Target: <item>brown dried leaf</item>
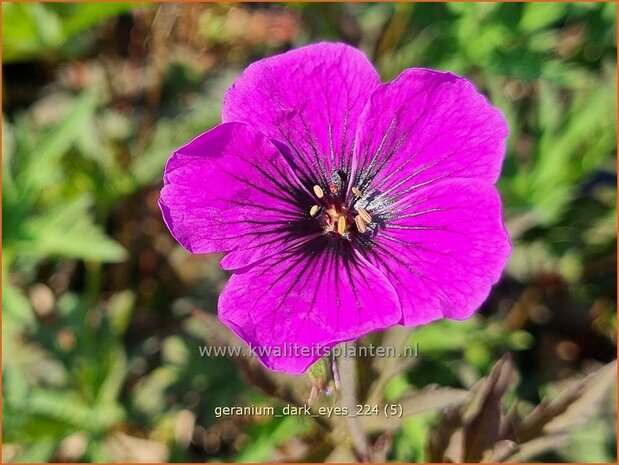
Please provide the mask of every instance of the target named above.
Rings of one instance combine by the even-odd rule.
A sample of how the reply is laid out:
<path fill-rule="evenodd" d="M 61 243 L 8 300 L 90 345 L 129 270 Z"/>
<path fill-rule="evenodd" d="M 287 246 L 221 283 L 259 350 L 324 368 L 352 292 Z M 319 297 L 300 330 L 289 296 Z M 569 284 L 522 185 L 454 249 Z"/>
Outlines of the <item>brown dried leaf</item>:
<path fill-rule="evenodd" d="M 453 442 L 454 438 L 462 423 L 462 409 L 458 407 L 452 407 L 446 409 L 438 425 L 432 432 L 429 440 L 426 455 L 429 463 L 444 463 L 448 461 L 460 461 L 461 457 L 452 457 L 451 460 L 447 460 L 449 446 Z M 457 451 L 461 451 L 460 446 Z"/>
<path fill-rule="evenodd" d="M 358 462 L 349 443 L 343 443 L 337 445 L 325 459 L 324 462 L 327 463 L 351 463 Z"/>
<path fill-rule="evenodd" d="M 569 439 L 569 435 L 565 434 L 557 434 L 555 435 L 548 435 L 533 439 L 522 444 L 519 444 L 515 452 L 510 456 L 503 458 L 502 462 L 519 463 L 530 461 L 549 451 L 560 448 L 566 444 Z"/>
<path fill-rule="evenodd" d="M 482 463 L 493 463 L 502 462 L 508 457 L 513 454 L 518 449 L 518 445 L 514 441 L 508 440 L 499 440 L 493 447 L 493 448 L 485 452 L 481 460 Z"/>
<path fill-rule="evenodd" d="M 508 353 L 499 360 L 486 380 L 477 388 L 477 392 L 481 392 L 478 407 L 465 422 L 464 431 L 464 462 L 479 462 L 482 458 L 485 451 L 492 449 L 495 443 L 500 440 L 499 434 L 503 418 L 502 398 L 512 382 L 514 377 L 513 364 L 511 358 Z"/>
<path fill-rule="evenodd" d="M 518 412 L 518 407 L 520 403 L 518 399 L 515 400 L 505 415 L 501 424 L 499 436 L 501 438 L 510 438 L 512 435 L 515 428 L 517 428 L 521 421 Z"/>
<path fill-rule="evenodd" d="M 391 433 L 384 433 L 376 439 L 370 447 L 370 457 L 372 462 L 377 463 L 386 463 L 389 454 L 392 448 L 393 444 L 393 438 Z"/>
<path fill-rule="evenodd" d="M 399 402 L 402 404 L 404 416 L 411 416 L 428 411 L 446 408 L 464 404 L 470 397 L 471 393 L 467 390 L 445 387 L 429 386 L 419 391 L 406 396 Z"/>
<path fill-rule="evenodd" d="M 600 413 L 605 397 L 610 389 L 614 386 L 616 386 L 617 372 L 616 360 L 599 369 L 586 377 L 580 382 L 581 386 L 579 397 L 572 402 L 568 407 L 564 414 L 556 417 L 547 425 L 546 430 L 551 433 L 561 433 L 582 424 L 596 415 Z"/>
<path fill-rule="evenodd" d="M 402 420 L 407 417 L 434 410 L 443 410 L 447 408 L 463 405 L 469 398 L 471 393 L 465 390 L 446 387 L 429 386 L 421 390 L 408 394 L 403 399 L 398 402 L 402 407 L 402 418 L 392 417 L 386 418 L 383 416 L 366 416 L 362 417 L 362 422 L 365 430 L 371 433 L 383 431 L 393 431 L 399 428 Z"/>
<path fill-rule="evenodd" d="M 605 394 L 616 381 L 616 361 L 613 361 L 586 377 L 571 384 L 552 400 L 543 400 L 522 422 L 514 431 L 511 438 L 523 443 L 549 433 L 559 433 L 564 432 L 584 422 L 598 411 Z"/>

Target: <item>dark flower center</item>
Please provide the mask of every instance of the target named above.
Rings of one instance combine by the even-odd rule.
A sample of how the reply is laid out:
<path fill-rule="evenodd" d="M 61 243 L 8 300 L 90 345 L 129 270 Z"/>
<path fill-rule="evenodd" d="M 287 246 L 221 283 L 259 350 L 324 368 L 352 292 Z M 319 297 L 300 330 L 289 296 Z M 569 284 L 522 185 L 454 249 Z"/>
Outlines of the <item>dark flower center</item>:
<path fill-rule="evenodd" d="M 342 185 L 342 183 L 331 183 L 327 190 L 316 183 L 312 189 L 315 197 L 316 203 L 312 205 L 309 211 L 310 217 L 315 218 L 319 223 L 325 234 L 331 234 L 336 235 L 348 240 L 351 240 L 351 234 L 365 234 L 372 223 L 372 216 L 363 208 L 354 206 L 356 200 L 363 196 L 363 192 L 357 187 L 353 187 L 347 192 L 347 186 Z M 348 199 L 353 199 L 349 203 Z"/>

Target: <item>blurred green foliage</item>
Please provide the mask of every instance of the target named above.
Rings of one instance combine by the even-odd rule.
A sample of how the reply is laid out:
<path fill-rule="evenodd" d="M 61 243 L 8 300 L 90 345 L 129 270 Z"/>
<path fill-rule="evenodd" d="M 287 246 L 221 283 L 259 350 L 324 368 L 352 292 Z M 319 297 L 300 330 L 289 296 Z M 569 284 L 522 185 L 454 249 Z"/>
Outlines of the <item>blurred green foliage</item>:
<path fill-rule="evenodd" d="M 22 61 L 37 58 L 50 60 L 74 56 L 85 51 L 81 42 L 85 37 L 76 38 L 78 34 L 83 32 L 109 18 L 125 12 L 129 12 L 139 4 L 136 3 L 59 3 L 53 4 L 31 3 L 6 3 L 2 5 L 3 49 L 3 62 Z"/>
<path fill-rule="evenodd" d="M 616 340 L 616 5 L 609 3 L 416 3 L 225 5 L 99 3 L 3 3 L 3 266 L 3 432 L 5 461 L 238 461 L 297 460 L 292 450 L 304 441 L 316 451 L 313 460 L 336 459 L 334 445 L 320 439 L 313 423 L 293 417 L 219 422 L 212 414 L 214 406 L 274 402 L 247 382 L 241 382 L 237 366 L 228 359 L 201 359 L 196 347 L 210 338 L 193 315 L 177 303 L 181 297 L 210 310 L 226 277 L 212 260 L 194 260 L 173 243 L 160 219 L 155 202 L 165 161 L 175 148 L 218 123 L 222 92 L 249 61 L 312 41 L 343 40 L 360 46 L 370 55 L 386 81 L 413 65 L 448 70 L 470 77 L 508 119 L 511 132 L 503 174 L 499 183 L 514 249 L 505 280 L 496 289 L 480 315 L 465 322 L 440 321 L 415 330 L 408 343 L 420 345 L 420 360 L 387 382 L 382 397 L 393 400 L 432 384 L 470 390 L 505 351 L 515 351 L 523 379 L 517 394 L 526 406 L 537 404 L 547 388 L 613 356 Z M 563 449 L 536 456 L 538 460 L 615 461 L 612 406 L 606 416 L 595 419 Z M 430 428 L 437 424 L 438 412 L 427 412 L 407 418 L 395 435 L 390 461 L 424 461 Z"/>

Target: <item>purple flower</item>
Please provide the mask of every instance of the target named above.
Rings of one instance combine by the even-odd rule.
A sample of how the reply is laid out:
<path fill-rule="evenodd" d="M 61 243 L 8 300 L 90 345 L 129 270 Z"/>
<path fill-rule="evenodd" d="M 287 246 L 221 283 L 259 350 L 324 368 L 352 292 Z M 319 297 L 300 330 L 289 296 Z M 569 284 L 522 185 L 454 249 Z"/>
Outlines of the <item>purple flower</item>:
<path fill-rule="evenodd" d="M 509 239 L 502 222 L 500 198 L 494 185 L 500 173 L 508 130 L 504 117 L 466 80 L 453 74 L 425 69 L 407 69 L 392 82 L 384 84 L 365 55 L 353 47 L 334 43 L 317 43 L 251 64 L 225 94 L 221 125 L 201 135 L 176 151 L 167 163 L 160 203 L 166 224 L 179 243 L 192 253 L 226 252 L 220 266 L 234 272 L 219 299 L 219 318 L 237 335 L 259 350 L 257 355 L 269 369 L 299 374 L 320 356 L 314 348 L 332 346 L 396 324 L 416 326 L 441 318 L 466 319 L 481 305 L 500 276 L 510 252 Z M 301 356 L 286 357 L 277 349 L 294 345 L 307 348 Z"/>

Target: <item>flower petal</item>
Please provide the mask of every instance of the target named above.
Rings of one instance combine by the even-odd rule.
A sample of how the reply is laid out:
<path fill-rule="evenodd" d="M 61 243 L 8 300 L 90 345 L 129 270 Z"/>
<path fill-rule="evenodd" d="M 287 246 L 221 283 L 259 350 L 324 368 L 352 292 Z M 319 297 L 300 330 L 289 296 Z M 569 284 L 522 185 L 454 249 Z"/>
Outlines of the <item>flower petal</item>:
<path fill-rule="evenodd" d="M 408 69 L 392 82 L 381 86 L 374 91 L 362 115 L 357 133 L 356 154 L 361 178 L 357 181 L 366 190 L 383 197 L 397 197 L 400 193 L 417 186 L 447 177 L 479 178 L 494 183 L 498 177 L 505 151 L 505 141 L 508 134 L 508 126 L 502 114 L 488 103 L 485 97 L 478 93 L 469 81 L 453 74 L 423 69 Z"/>
<path fill-rule="evenodd" d="M 494 186 L 486 182 L 469 179 L 453 179 L 439 182 L 417 190 L 394 213 L 395 218 L 387 221 L 374 237 L 367 256 L 391 281 L 396 288 L 401 301 L 403 313 L 403 324 L 415 326 L 443 317 L 454 319 L 467 319 L 486 299 L 492 286 L 500 277 L 511 250 L 507 233 L 502 223 L 500 199 Z"/>
<path fill-rule="evenodd" d="M 176 151 L 167 163 L 159 202 L 165 221 L 173 236 L 188 250 L 193 253 L 230 252 L 221 263 L 225 268 L 239 268 L 280 251 L 298 242 L 311 239 L 313 222 L 310 221 L 311 196 L 305 191 L 279 151 L 264 136 L 241 123 L 226 123 L 201 135 Z"/>
<path fill-rule="evenodd" d="M 289 162 L 306 186 L 317 184 L 328 185 L 332 180 L 332 176 L 336 170 L 343 169 L 348 172 L 351 164 L 351 150 L 359 117 L 373 89 L 380 84 L 379 76 L 366 56 L 357 49 L 341 43 L 319 43 L 294 50 L 258 61 L 250 65 L 227 92 L 224 98 L 222 121 L 239 121 L 249 123 L 270 138 L 287 147 Z"/>
<path fill-rule="evenodd" d="M 219 319 L 251 346 L 260 360 L 270 369 L 292 373 L 302 373 L 321 356 L 320 350 L 341 342 L 358 338 L 372 331 L 382 329 L 397 323 L 401 318 L 401 310 L 395 289 L 379 271 L 356 253 L 349 244 L 326 234 L 309 243 L 261 262 L 244 272 L 233 274 L 219 299 Z M 307 353 L 290 354 L 286 348 L 295 346 Z"/>

